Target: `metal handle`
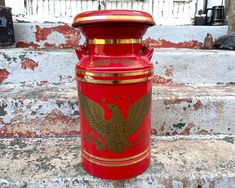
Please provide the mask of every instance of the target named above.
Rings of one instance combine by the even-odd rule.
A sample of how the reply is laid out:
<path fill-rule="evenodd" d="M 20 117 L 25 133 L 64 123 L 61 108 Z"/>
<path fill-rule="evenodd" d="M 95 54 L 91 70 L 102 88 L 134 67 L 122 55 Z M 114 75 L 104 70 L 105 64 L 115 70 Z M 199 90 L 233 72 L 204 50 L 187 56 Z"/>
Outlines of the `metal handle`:
<path fill-rule="evenodd" d="M 80 46 L 76 49 L 75 50 L 77 56 L 79 60 L 81 60 L 86 57 L 89 57 L 89 53 L 87 47 L 84 45 L 78 45 Z"/>
<path fill-rule="evenodd" d="M 146 44 L 144 44 L 142 48 L 142 52 L 141 56 L 145 58 L 146 58 L 147 61 L 151 61 L 151 59 L 153 55 L 154 49 L 153 48 Z"/>

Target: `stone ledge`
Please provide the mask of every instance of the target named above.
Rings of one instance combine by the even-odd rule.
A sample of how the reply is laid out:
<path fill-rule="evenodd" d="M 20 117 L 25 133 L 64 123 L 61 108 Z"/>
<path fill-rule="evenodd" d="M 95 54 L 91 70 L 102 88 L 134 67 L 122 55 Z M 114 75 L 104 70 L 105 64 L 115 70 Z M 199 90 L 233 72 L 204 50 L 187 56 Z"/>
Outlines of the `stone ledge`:
<path fill-rule="evenodd" d="M 79 122 L 77 98 L 77 92 L 75 84 L 47 84 L 49 83 L 39 84 L 5 84 L 1 85 L 0 90 L 1 95 L 0 100 L 0 137 L 11 137 L 15 136 L 26 137 L 70 136 L 79 135 Z M 179 134 L 183 135 L 200 134 L 235 134 L 235 85 L 215 86 L 209 86 L 197 87 L 182 85 L 154 85 L 153 90 L 152 126 L 152 133 L 158 135 L 175 135 Z"/>
<path fill-rule="evenodd" d="M 174 83 L 180 83 L 198 85 L 213 85 L 220 84 L 235 83 L 235 65 L 234 61 L 235 57 L 235 51 L 215 50 L 208 50 L 176 49 L 156 49 L 152 59 L 154 66 L 155 79 L 155 83 L 165 84 Z"/>
<path fill-rule="evenodd" d="M 152 59 L 154 67 L 154 83 L 159 84 L 172 84 L 170 83 L 181 84 L 208 85 L 235 83 L 235 62 L 234 64 L 235 55 L 235 51 L 210 50 L 176 49 L 155 49 L 154 55 Z M 0 83 L 12 83 L 31 82 L 66 83 L 70 83 L 75 82 L 74 78 L 75 72 L 75 66 L 78 60 L 73 49 L 33 49 L 15 48 L 13 49 L 0 49 Z"/>
<path fill-rule="evenodd" d="M 26 187 L 30 188 L 37 187 L 41 188 L 46 187 L 50 188 L 57 187 L 107 187 L 111 188 L 120 187 L 137 187 L 145 188 L 158 187 L 167 188 L 200 187 L 204 188 L 213 187 L 218 188 L 233 187 L 235 183 L 235 153 L 234 136 L 206 137 L 202 137 L 187 139 L 187 137 L 152 137 L 152 142 L 151 167 L 141 175 L 131 179 L 123 181 L 108 181 L 99 179 L 92 176 L 87 173 L 81 168 L 80 147 L 80 138 L 60 139 L 0 139 L 0 187 Z"/>
<path fill-rule="evenodd" d="M 44 23 L 39 23 L 14 23 L 14 27 L 17 47 L 22 47 L 45 48 L 75 48 L 78 46 L 79 42 L 82 43 L 85 41 L 84 36 L 80 34 L 79 30 L 71 27 L 69 24 Z M 215 38 L 217 38 L 228 33 L 228 26 L 189 26 L 158 26 L 150 27 L 145 35 L 144 34 L 144 39 L 151 39 L 152 42 L 154 42 L 154 47 L 159 48 L 168 48 L 172 47 L 179 48 L 199 48 L 203 43 L 208 32 Z"/>

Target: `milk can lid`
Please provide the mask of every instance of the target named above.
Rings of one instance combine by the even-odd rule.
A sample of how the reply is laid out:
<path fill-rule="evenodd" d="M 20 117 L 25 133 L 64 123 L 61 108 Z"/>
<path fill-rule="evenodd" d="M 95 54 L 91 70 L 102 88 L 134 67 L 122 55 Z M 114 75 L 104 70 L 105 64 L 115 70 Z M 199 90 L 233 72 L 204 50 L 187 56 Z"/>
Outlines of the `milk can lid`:
<path fill-rule="evenodd" d="M 99 10 L 97 11 L 90 11 L 81 13 L 77 15 L 74 19 L 72 26 L 74 27 L 78 27 L 83 25 L 99 23 L 133 23 L 149 25 L 150 26 L 155 25 L 155 23 L 152 16 L 148 13 L 142 11 L 130 10 Z"/>

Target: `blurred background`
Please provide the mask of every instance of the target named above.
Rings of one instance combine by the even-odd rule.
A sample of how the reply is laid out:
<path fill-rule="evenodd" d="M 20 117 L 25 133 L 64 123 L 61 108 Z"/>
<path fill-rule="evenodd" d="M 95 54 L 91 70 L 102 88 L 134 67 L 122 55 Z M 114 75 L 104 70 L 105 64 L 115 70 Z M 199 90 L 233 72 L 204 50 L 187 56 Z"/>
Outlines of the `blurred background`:
<path fill-rule="evenodd" d="M 153 15 L 153 16 L 156 21 L 157 25 L 218 25 L 222 25 L 227 23 L 227 14 L 230 0 L 16 0 L 5 0 L 5 5 L 12 8 L 13 17 L 14 21 L 24 21 L 51 22 L 56 22 L 71 23 L 74 16 L 78 13 L 91 10 L 106 9 L 127 9 L 142 10 L 148 12 Z M 214 23 L 214 20 L 217 20 L 220 19 L 219 23 Z"/>

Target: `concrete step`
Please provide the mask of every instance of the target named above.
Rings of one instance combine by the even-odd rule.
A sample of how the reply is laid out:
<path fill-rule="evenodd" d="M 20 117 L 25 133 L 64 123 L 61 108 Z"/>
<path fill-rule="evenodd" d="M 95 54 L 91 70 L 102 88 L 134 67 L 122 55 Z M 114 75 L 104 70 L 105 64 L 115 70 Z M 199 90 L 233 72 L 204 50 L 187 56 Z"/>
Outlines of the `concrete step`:
<path fill-rule="evenodd" d="M 44 188 L 42 187 L 53 188 L 55 187 L 60 188 L 64 187 L 77 188 L 93 187 L 114 188 L 120 187 L 137 188 L 151 188 L 155 187 L 168 188 L 196 188 L 194 187 L 208 188 L 212 187 L 217 188 L 233 188 L 235 184 L 235 151 L 234 136 L 216 136 L 210 137 L 152 137 L 151 150 L 151 166 L 146 172 L 132 179 L 119 181 L 108 181 L 93 177 L 84 171 L 81 166 L 80 149 L 80 138 L 54 139 L 0 139 L 0 187 L 11 187 Z"/>
<path fill-rule="evenodd" d="M 79 40 L 81 44 L 85 41 L 79 30 L 71 27 L 67 24 L 45 23 L 21 23 L 14 23 L 14 27 L 16 40 L 16 46 L 19 47 L 47 48 L 75 48 L 79 45 Z M 204 41 L 205 36 L 209 33 L 215 38 L 217 38 L 228 33 L 228 26 L 155 26 L 150 28 L 146 34 L 145 33 L 144 39 L 150 39 L 151 43 L 154 43 L 153 47 L 160 48 L 168 48 L 172 47 L 177 48 L 197 48 L 201 47 Z"/>
<path fill-rule="evenodd" d="M 2 84 L 0 88 L 0 137 L 10 137 L 14 136 L 27 137 L 43 137 L 70 136 L 79 135 L 79 121 L 77 101 L 77 91 L 74 83 L 50 84 L 46 83 L 38 84 L 33 83 L 31 84 Z M 180 134 L 184 135 L 219 134 L 235 134 L 235 85 L 213 86 L 200 86 L 196 87 L 184 85 L 153 85 L 153 92 L 152 126 L 152 133 L 156 135 L 176 135 Z"/>
<path fill-rule="evenodd" d="M 235 83 L 235 65 L 234 61 L 235 57 L 235 51 L 211 50 L 203 50 L 181 49 L 156 49 L 152 61 L 154 64 L 154 71 L 156 76 L 155 83 L 178 83 L 198 85 L 210 85 L 230 83 Z"/>
<path fill-rule="evenodd" d="M 154 83 L 159 84 L 183 84 L 206 85 L 213 85 L 220 84 L 235 83 L 235 62 L 234 64 L 235 55 L 235 51 L 209 50 L 181 49 L 155 49 L 154 55 L 152 61 L 154 65 L 154 75 L 155 73 Z M 41 83 L 39 82 L 58 83 L 70 83 L 74 82 L 75 69 L 75 65 L 78 61 L 77 57 L 72 49 L 31 49 L 16 48 L 12 49 L 0 49 L 0 83 L 11 83 L 34 82 Z"/>

